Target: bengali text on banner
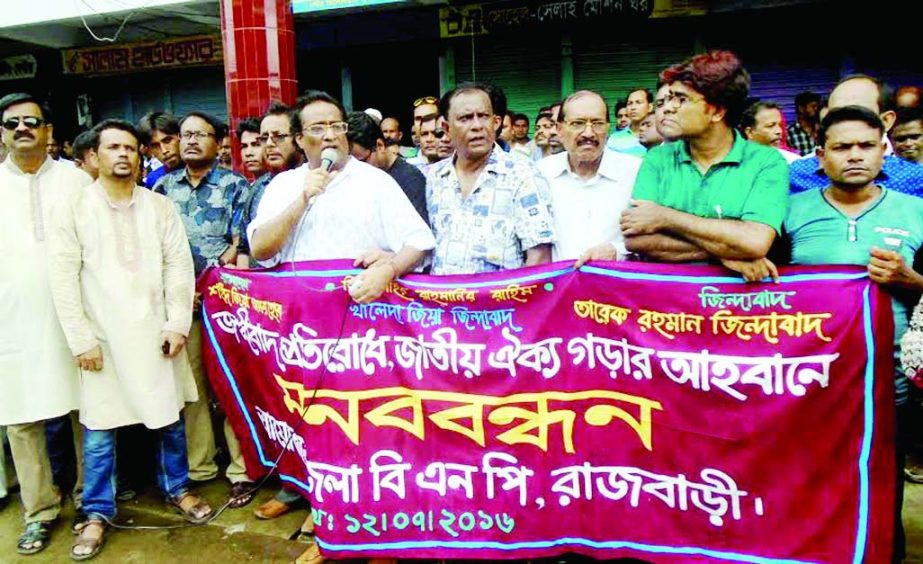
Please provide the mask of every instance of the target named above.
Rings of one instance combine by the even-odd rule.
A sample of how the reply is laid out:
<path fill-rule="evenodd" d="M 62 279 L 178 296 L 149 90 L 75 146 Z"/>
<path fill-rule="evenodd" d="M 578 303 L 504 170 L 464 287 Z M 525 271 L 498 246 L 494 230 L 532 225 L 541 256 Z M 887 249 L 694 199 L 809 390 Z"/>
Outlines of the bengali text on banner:
<path fill-rule="evenodd" d="M 359 305 L 344 290 L 356 271 L 348 261 L 320 261 L 262 271 L 211 269 L 199 280 L 208 376 L 242 445 L 251 477 L 267 472 L 278 456 L 280 478 L 311 501 L 319 545 L 327 557 L 528 558 L 575 552 L 599 558 L 635 557 L 652 562 L 852 563 L 889 561 L 893 521 L 894 480 L 892 323 L 889 298 L 860 269 L 839 267 L 785 269 L 781 284 L 747 284 L 718 267 L 605 262 L 576 271 L 562 263 L 495 274 L 468 276 L 409 276 L 391 284 L 375 303 Z"/>

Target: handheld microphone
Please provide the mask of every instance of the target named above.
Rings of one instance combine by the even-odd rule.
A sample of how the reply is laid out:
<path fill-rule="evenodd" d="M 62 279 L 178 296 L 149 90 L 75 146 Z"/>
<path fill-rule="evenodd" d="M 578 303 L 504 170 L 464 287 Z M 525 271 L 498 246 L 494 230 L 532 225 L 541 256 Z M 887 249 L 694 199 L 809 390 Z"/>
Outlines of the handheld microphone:
<path fill-rule="evenodd" d="M 337 150 L 332 147 L 328 147 L 321 152 L 321 163 L 320 167 L 325 171 L 329 171 L 334 163 L 339 160 L 339 154 Z"/>

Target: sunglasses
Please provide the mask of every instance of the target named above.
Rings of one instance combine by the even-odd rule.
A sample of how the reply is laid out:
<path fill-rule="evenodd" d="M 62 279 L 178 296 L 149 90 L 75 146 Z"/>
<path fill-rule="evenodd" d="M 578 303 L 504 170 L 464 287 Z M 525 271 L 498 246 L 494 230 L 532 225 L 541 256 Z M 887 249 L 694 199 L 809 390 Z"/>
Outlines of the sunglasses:
<path fill-rule="evenodd" d="M 41 117 L 30 116 L 21 117 L 12 117 L 2 121 L 2 126 L 3 128 L 11 131 L 17 129 L 20 123 L 24 124 L 28 129 L 35 129 L 41 126 L 45 122 Z"/>
<path fill-rule="evenodd" d="M 413 103 L 413 107 L 416 108 L 424 104 L 432 105 L 436 105 L 439 99 L 431 96 L 426 97 L 418 98 Z"/>

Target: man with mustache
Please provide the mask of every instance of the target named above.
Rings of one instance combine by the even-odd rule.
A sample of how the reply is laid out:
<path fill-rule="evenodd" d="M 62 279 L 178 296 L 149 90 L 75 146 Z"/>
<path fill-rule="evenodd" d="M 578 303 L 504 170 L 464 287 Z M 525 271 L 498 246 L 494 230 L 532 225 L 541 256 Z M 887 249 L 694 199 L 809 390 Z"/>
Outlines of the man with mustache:
<path fill-rule="evenodd" d="M 62 503 L 61 493 L 55 488 L 46 443 L 45 422 L 78 410 L 79 371 L 70 352 L 54 308 L 48 271 L 47 225 L 68 197 L 92 183 L 92 179 L 76 167 L 52 159 L 45 153 L 52 111 L 26 92 L 0 97 L 2 140 L 10 154 L 0 167 L 0 236 L 8 245 L 0 270 L 0 307 L 5 313 L 0 327 L 0 426 L 6 426 L 16 472 L 20 482 L 20 494 L 24 510 L 25 530 L 17 543 L 17 553 L 34 554 L 47 547 L 52 527 L 60 512 Z M 79 426 L 74 426 L 78 461 L 82 458 Z M 78 464 L 78 488 L 82 488 L 82 464 Z M 80 506 L 79 489 L 75 494 L 75 505 Z"/>
<path fill-rule="evenodd" d="M 782 149 L 783 120 L 781 111 L 778 105 L 772 102 L 757 101 L 745 110 L 741 118 L 739 129 L 749 141 L 776 148 L 787 162 L 791 163 L 800 157 L 795 153 Z"/>
<path fill-rule="evenodd" d="M 634 186 L 631 206 L 622 213 L 621 226 L 628 250 L 654 260 L 666 262 L 718 261 L 752 281 L 777 275 L 776 267 L 765 257 L 782 226 L 788 199 L 788 166 L 775 149 L 747 142 L 735 129 L 746 102 L 751 79 L 737 56 L 728 51 L 713 51 L 693 57 L 662 72 L 661 78 L 669 87 L 669 94 L 665 97 L 663 125 L 679 140 L 653 148 L 645 157 Z"/>
<path fill-rule="evenodd" d="M 883 137 L 885 125 L 875 111 L 861 106 L 846 106 L 830 110 L 821 122 L 818 138 L 817 155 L 829 183 L 824 189 L 808 191 L 792 196 L 788 215 L 784 223 L 786 236 L 790 243 L 792 264 L 852 264 L 866 267 L 871 280 L 880 285 L 891 295 L 894 320 L 895 396 L 897 407 L 897 425 L 895 432 L 897 478 L 896 483 L 894 562 L 904 561 L 904 539 L 901 515 L 903 496 L 903 472 L 911 428 L 914 424 L 908 398 L 910 384 L 900 369 L 900 341 L 908 326 L 909 313 L 923 289 L 923 274 L 914 270 L 914 257 L 923 245 L 923 199 L 894 191 L 877 181 L 883 165 L 884 151 Z"/>
<path fill-rule="evenodd" d="M 159 179 L 166 174 L 180 168 L 183 164 L 180 149 L 179 124 L 173 115 L 163 112 L 152 112 L 142 117 L 138 124 L 138 131 L 142 138 L 142 143 L 148 147 L 151 153 L 162 165 L 149 173 L 145 179 L 145 186 L 152 189 Z"/>
<path fill-rule="evenodd" d="M 448 125 L 448 133 L 455 151 L 453 158 L 443 160 L 427 169 L 427 201 L 430 221 L 436 238 L 432 274 L 468 274 L 513 269 L 550 262 L 555 233 L 544 179 L 531 162 L 503 152 L 495 142 L 501 117 L 495 114 L 491 103 L 498 88 L 478 83 L 462 83 L 440 99 L 439 113 L 444 116 Z"/>
<path fill-rule="evenodd" d="M 561 109 L 559 126 L 566 153 L 554 155 L 538 163 L 538 167 L 550 185 L 555 229 L 557 236 L 553 249 L 553 260 L 576 260 L 578 267 L 588 260 L 615 260 L 617 256 L 626 254 L 618 218 L 628 204 L 641 159 L 621 153 L 605 150 L 609 129 L 608 106 L 600 94 L 589 91 L 578 91 L 565 99 Z"/>
<path fill-rule="evenodd" d="M 214 117 L 202 112 L 190 112 L 179 121 L 179 145 L 184 167 L 166 174 L 157 183 L 153 191 L 166 195 L 176 206 L 183 221 L 191 249 L 197 278 L 208 266 L 234 264 L 241 235 L 244 229 L 243 216 L 249 189 L 246 179 L 240 175 L 217 165 L 218 135 L 221 125 Z M 186 346 L 197 387 L 198 401 L 186 405 L 185 414 L 190 479 L 199 482 L 211 480 L 218 474 L 218 468 L 214 461 L 216 450 L 209 407 L 210 396 L 202 356 L 201 296 L 196 294 L 193 321 Z M 241 507 L 252 500 L 252 482 L 247 475 L 239 445 L 233 432 L 225 419 L 224 432 L 232 461 L 225 474 L 232 484 L 231 507 Z"/>

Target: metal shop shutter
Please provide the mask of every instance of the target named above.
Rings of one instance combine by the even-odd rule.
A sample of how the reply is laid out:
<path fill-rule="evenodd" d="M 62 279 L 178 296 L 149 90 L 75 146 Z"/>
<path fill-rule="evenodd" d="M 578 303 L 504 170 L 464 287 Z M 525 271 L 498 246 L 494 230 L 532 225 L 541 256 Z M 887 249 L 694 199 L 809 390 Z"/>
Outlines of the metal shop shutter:
<path fill-rule="evenodd" d="M 470 38 L 460 39 L 453 43 L 456 61 L 456 79 L 458 83 L 471 80 L 484 81 L 502 87 L 507 97 L 509 110 L 526 114 L 530 120 L 530 126 L 534 126 L 534 119 L 541 107 L 550 105 L 560 99 L 560 44 L 556 34 L 551 41 L 539 42 L 524 37 L 505 35 L 501 39 L 489 36 L 474 36 L 474 65 L 472 65 L 472 47 Z"/>
<path fill-rule="evenodd" d="M 799 92 L 812 91 L 826 97 L 834 87 L 839 77 L 838 71 L 834 64 L 813 63 L 769 64 L 756 64 L 748 65 L 745 60 L 745 65 L 751 76 L 751 96 L 766 101 L 772 101 L 780 105 L 787 123 L 792 123 L 796 117 L 794 98 Z"/>
<path fill-rule="evenodd" d="M 223 68 L 204 68 L 190 69 L 174 75 L 171 82 L 171 90 L 173 111 L 177 116 L 181 116 L 190 111 L 200 111 L 208 113 L 226 122 L 227 118 L 227 104 Z"/>
<path fill-rule="evenodd" d="M 575 72 L 575 86 L 578 90 L 585 89 L 600 93 L 610 105 L 610 109 L 620 100 L 624 100 L 630 90 L 636 87 L 643 87 L 654 91 L 661 71 L 667 67 L 688 58 L 692 53 L 692 41 L 678 41 L 671 43 L 655 43 L 640 41 L 625 42 L 625 37 L 620 41 L 608 39 L 592 39 L 588 36 L 574 36 L 573 52 Z"/>

